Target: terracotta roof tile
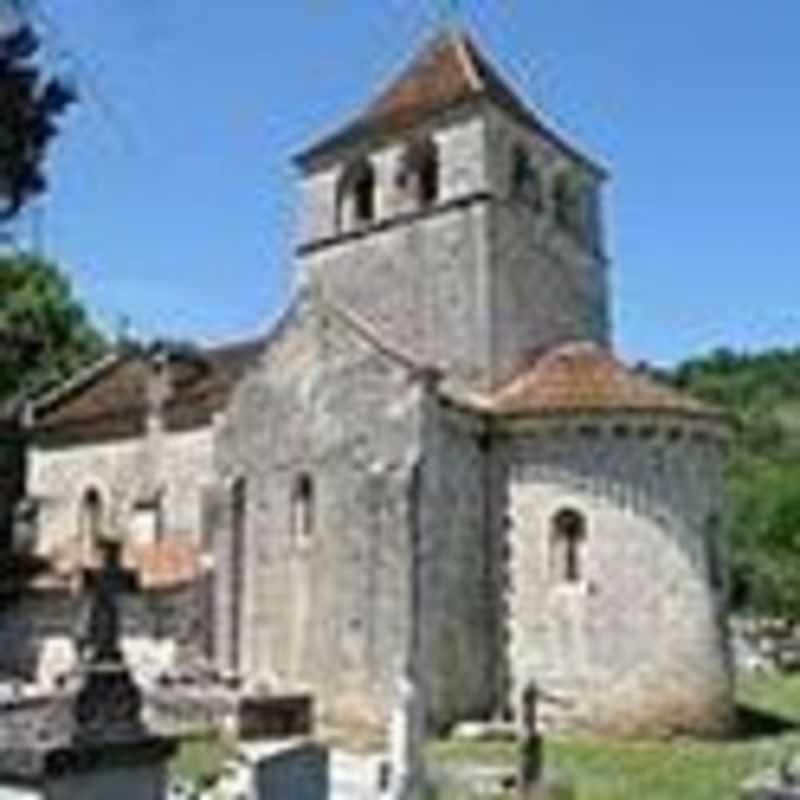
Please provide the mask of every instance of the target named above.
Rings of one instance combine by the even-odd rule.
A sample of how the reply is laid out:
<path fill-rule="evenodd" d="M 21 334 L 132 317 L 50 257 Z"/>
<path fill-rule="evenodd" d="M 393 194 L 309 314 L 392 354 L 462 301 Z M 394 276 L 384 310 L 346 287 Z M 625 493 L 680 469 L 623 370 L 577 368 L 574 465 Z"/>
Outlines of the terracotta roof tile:
<path fill-rule="evenodd" d="M 135 572 L 141 588 L 145 590 L 173 588 L 196 581 L 206 570 L 203 551 L 187 537 L 174 535 L 157 542 L 145 543 L 125 543 L 121 560 L 125 567 Z M 101 565 L 96 553 L 87 558 L 82 552 L 80 545 L 75 540 L 50 554 L 48 560 L 49 568 L 37 578 L 36 585 L 45 588 L 66 584 L 85 569 L 97 569 Z"/>
<path fill-rule="evenodd" d="M 493 413 L 513 416 L 563 411 L 580 412 L 622 411 L 671 412 L 692 416 L 721 417 L 720 412 L 643 374 L 629 370 L 607 349 L 591 342 L 577 342 L 561 346 L 547 353 L 531 366 L 522 371 L 488 397 L 481 399 L 482 406 Z"/>
<path fill-rule="evenodd" d="M 101 369 L 87 372 L 86 377 L 39 404 L 35 412 L 34 431 L 54 441 L 90 441 L 139 435 L 144 432 L 149 408 L 149 384 L 152 374 L 152 367 L 147 354 L 140 350 L 132 350 L 106 362 Z M 232 390 L 248 366 L 255 362 L 264 345 L 264 338 L 259 338 L 213 348 L 193 350 L 186 348 L 170 352 L 169 362 L 171 391 L 164 405 L 164 419 L 168 430 L 185 430 L 208 424 L 213 414 L 224 407 Z"/>
<path fill-rule="evenodd" d="M 439 34 L 428 42 L 399 76 L 352 121 L 301 154 L 299 160 L 310 158 L 324 150 L 355 137 L 373 133 L 407 128 L 429 115 L 446 109 L 470 98 L 489 97 L 512 113 L 524 116 L 527 121 L 538 124 L 532 113 L 468 35 L 460 31 L 448 30 Z"/>

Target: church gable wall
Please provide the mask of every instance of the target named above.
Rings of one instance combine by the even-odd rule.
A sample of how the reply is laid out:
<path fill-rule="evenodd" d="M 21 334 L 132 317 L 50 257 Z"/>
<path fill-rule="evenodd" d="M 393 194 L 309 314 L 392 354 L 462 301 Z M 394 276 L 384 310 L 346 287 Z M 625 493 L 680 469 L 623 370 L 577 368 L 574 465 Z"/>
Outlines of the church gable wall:
<path fill-rule="evenodd" d="M 222 587 L 218 599 L 221 655 L 231 654 L 236 618 L 240 614 L 241 670 L 253 678 L 289 689 L 309 687 L 317 694 L 323 716 L 372 726 L 384 723 L 397 675 L 403 664 L 409 636 L 409 476 L 417 456 L 419 388 L 406 368 L 398 366 L 336 319 L 306 307 L 261 365 L 238 389 L 217 440 L 218 466 L 225 486 L 240 478 L 246 487 L 245 559 L 240 579 L 230 573 L 231 530 L 216 531 Z M 234 598 L 238 591 L 243 598 L 238 609 Z"/>
<path fill-rule="evenodd" d="M 730 678 L 724 625 L 725 588 L 720 579 L 724 551 L 718 524 L 722 499 L 719 444 L 709 438 L 663 431 L 653 426 L 599 429 L 570 424 L 510 438 L 506 451 L 510 470 L 510 622 L 514 701 L 531 678 L 568 704 L 547 709 L 556 724 L 624 735 L 720 731 L 730 722 Z M 580 515 L 578 524 L 558 522 L 564 513 Z M 569 557 L 567 538 L 574 536 L 574 551 Z"/>
<path fill-rule="evenodd" d="M 191 431 L 160 434 L 157 452 L 147 437 L 53 448 L 31 447 L 29 459 L 28 495 L 40 501 L 38 543 L 38 552 L 51 552 L 56 548 L 75 545 L 81 528 L 81 507 L 86 491 L 93 487 L 99 492 L 103 504 L 105 524 L 116 527 L 122 532 L 132 534 L 137 526 L 134 505 L 139 501 L 150 498 L 161 487 L 163 491 L 162 507 L 165 533 L 184 535 L 199 541 L 201 530 L 200 505 L 202 488 L 212 479 L 212 432 L 209 427 Z"/>

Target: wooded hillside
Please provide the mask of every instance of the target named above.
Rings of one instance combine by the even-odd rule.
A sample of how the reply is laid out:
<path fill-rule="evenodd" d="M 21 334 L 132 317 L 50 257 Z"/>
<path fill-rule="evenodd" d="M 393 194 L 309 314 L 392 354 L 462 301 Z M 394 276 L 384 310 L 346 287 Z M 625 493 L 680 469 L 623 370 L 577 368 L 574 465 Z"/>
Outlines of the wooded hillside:
<path fill-rule="evenodd" d="M 728 471 L 730 502 L 729 532 L 734 570 L 734 601 L 758 611 L 800 617 L 800 347 L 746 354 L 720 349 L 707 356 L 688 360 L 661 376 L 677 386 L 732 413 L 739 425 Z"/>

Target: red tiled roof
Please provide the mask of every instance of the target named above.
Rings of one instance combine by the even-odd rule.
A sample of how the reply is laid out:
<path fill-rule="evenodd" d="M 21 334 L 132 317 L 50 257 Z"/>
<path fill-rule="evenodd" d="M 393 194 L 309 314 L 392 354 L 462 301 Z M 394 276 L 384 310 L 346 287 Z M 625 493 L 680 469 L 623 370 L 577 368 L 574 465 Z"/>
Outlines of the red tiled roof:
<path fill-rule="evenodd" d="M 608 349 L 591 342 L 576 342 L 563 345 L 547 353 L 530 367 L 521 372 L 482 401 L 483 407 L 494 413 L 513 416 L 562 411 L 583 412 L 621 411 L 670 412 L 693 416 L 720 417 L 720 413 L 715 409 L 644 375 L 630 370 L 620 363 Z"/>
<path fill-rule="evenodd" d="M 527 124 L 545 131 L 540 121 L 530 110 L 468 35 L 460 31 L 448 30 L 434 37 L 416 56 L 402 73 L 360 114 L 351 122 L 300 154 L 297 158 L 301 163 L 330 148 L 358 137 L 378 133 L 402 131 L 429 116 L 455 106 L 465 101 L 484 97 L 488 98 Z M 547 131 L 551 137 L 558 139 L 554 133 Z M 571 150 L 567 144 L 559 139 L 561 144 Z M 587 159 L 576 153 L 583 160 Z"/>
<path fill-rule="evenodd" d="M 106 361 L 73 385 L 40 403 L 35 411 L 34 432 L 61 441 L 89 441 L 138 435 L 145 430 L 148 407 L 148 384 L 152 371 L 148 355 L 140 350 L 131 350 Z M 165 422 L 168 430 L 185 430 L 208 424 L 213 413 L 223 408 L 232 390 L 248 366 L 255 361 L 264 344 L 264 339 L 254 339 L 218 347 L 193 351 L 187 349 L 169 351 L 169 362 L 171 391 L 163 410 Z"/>
<path fill-rule="evenodd" d="M 135 572 L 139 586 L 145 590 L 173 588 L 193 582 L 205 572 L 203 551 L 187 537 L 172 536 L 157 542 L 145 543 L 126 543 L 123 548 L 122 559 L 123 566 Z M 43 588 L 69 582 L 70 578 L 79 574 L 86 568 L 97 569 L 101 565 L 96 552 L 87 559 L 77 542 L 73 541 L 68 545 L 60 548 L 48 557 L 49 567 L 35 582 Z"/>
<path fill-rule="evenodd" d="M 489 95 L 505 105 L 525 110 L 525 106 L 500 76 L 467 35 L 454 32 L 445 32 L 433 39 L 417 56 L 404 72 L 366 109 L 363 119 L 375 124 L 405 125 L 416 121 L 421 115 L 447 107 L 465 98 L 480 95 Z"/>
<path fill-rule="evenodd" d="M 130 545 L 123 550 L 123 564 L 137 573 L 142 588 L 166 588 L 191 582 L 198 578 L 203 572 L 202 551 L 189 540 L 174 538 L 151 544 Z"/>

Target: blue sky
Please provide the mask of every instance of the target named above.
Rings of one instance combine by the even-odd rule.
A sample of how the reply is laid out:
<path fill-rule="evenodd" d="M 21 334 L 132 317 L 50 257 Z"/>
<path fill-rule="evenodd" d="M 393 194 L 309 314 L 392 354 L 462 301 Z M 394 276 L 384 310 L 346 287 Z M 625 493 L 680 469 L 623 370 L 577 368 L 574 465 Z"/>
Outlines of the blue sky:
<path fill-rule="evenodd" d="M 49 55 L 81 84 L 84 101 L 71 115 L 51 161 L 53 185 L 42 219 L 46 252 L 66 265 L 80 292 L 107 326 L 128 315 L 136 333 L 217 340 L 264 329 L 287 300 L 291 285 L 295 200 L 291 153 L 354 111 L 407 59 L 435 24 L 437 0 L 297 0 L 293 2 L 172 0 L 38 0 L 48 20 Z M 606 199 L 611 249 L 616 342 L 625 357 L 667 363 L 721 345 L 752 349 L 800 342 L 800 0 L 462 0 L 463 15 L 480 42 L 540 110 L 614 172 Z"/>

